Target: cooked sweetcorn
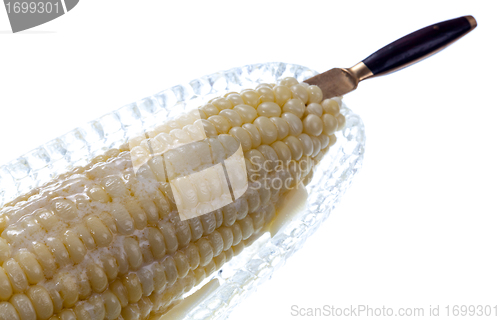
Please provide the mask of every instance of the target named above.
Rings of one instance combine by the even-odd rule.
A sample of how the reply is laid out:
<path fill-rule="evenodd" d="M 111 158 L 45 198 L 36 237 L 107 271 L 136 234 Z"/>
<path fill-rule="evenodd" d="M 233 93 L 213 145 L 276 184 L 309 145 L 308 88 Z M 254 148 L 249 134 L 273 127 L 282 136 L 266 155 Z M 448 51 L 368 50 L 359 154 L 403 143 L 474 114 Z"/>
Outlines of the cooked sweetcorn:
<path fill-rule="evenodd" d="M 139 319 L 156 319 L 176 304 L 183 295 L 243 250 L 248 242 L 268 229 L 276 215 L 276 209 L 287 190 L 311 177 L 313 166 L 336 140 L 334 132 L 342 127 L 345 121 L 335 100 L 324 100 L 320 89 L 287 77 L 279 85 L 261 84 L 254 90 L 244 90 L 240 93 L 229 93 L 199 108 L 199 116 L 192 112 L 156 128 L 145 136 L 132 139 L 130 143 L 96 158 L 84 168 L 79 167 L 2 208 L 0 212 L 0 320 Z M 248 176 L 229 176 L 231 191 L 224 189 L 223 174 L 214 165 L 230 158 L 241 147 Z M 178 208 L 205 213 L 186 220 L 181 219 Z M 195 179 L 185 174 L 194 170 L 205 172 L 211 179 Z M 166 144 L 179 146 L 162 156 L 155 151 L 164 149 Z M 211 211 L 221 199 L 230 203 Z M 248 188 L 241 197 L 239 192 L 248 184 Z"/>

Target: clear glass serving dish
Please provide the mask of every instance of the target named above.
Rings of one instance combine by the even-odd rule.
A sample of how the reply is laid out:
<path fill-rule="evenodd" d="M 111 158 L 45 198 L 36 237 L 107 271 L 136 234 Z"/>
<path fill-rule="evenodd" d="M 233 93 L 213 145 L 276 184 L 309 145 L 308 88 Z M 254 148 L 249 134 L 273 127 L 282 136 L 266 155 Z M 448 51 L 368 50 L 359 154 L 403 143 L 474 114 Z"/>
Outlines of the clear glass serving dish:
<path fill-rule="evenodd" d="M 35 190 L 59 175 L 86 164 L 93 158 L 139 134 L 200 105 L 214 97 L 222 95 L 227 92 L 255 87 L 259 83 L 276 83 L 280 78 L 293 77 L 302 82 L 318 73 L 300 65 L 281 63 L 264 63 L 244 66 L 208 75 L 168 89 L 139 101 L 124 106 L 55 139 L 0 167 L 0 207 L 21 196 L 25 198 Z M 293 220 L 272 237 L 267 232 L 214 274 L 184 296 L 189 297 L 195 292 L 204 292 L 196 298 L 190 297 L 196 302 L 179 314 L 185 319 L 226 319 L 233 308 L 263 282 L 271 278 L 272 274 L 292 255 L 301 248 L 306 239 L 314 233 L 335 207 L 359 170 L 363 160 L 365 137 L 364 127 L 360 117 L 347 108 L 342 100 L 338 99 L 346 124 L 342 131 L 336 133 L 337 141 L 315 169 L 314 178 L 306 187 L 308 194 L 306 206 Z"/>

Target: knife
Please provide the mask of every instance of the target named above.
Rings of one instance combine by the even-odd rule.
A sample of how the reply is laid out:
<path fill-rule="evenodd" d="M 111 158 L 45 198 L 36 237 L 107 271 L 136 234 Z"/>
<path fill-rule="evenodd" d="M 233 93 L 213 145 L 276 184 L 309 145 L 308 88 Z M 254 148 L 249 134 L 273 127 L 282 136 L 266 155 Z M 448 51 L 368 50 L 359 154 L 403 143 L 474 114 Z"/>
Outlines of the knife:
<path fill-rule="evenodd" d="M 423 28 L 405 36 L 382 48 L 350 68 L 334 68 L 304 81 L 311 85 L 317 85 L 322 89 L 324 98 L 329 98 L 344 95 L 356 89 L 360 81 L 374 77 L 391 73 L 402 69 L 426 58 L 440 51 L 474 29 L 477 25 L 476 19 L 469 15 L 437 23 Z"/>

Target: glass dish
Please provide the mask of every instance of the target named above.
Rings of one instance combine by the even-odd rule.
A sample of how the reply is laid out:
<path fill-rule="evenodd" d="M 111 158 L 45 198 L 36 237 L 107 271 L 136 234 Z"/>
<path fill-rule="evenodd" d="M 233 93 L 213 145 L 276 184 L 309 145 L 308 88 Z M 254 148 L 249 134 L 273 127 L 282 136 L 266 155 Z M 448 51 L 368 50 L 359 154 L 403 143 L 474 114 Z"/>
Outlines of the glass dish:
<path fill-rule="evenodd" d="M 214 97 L 222 95 L 227 92 L 251 88 L 262 82 L 275 83 L 281 78 L 290 76 L 302 81 L 317 74 L 315 71 L 298 65 L 282 63 L 264 63 L 244 66 L 208 75 L 168 89 L 139 101 L 129 104 L 69 132 L 0 167 L 0 207 L 21 196 L 25 198 L 34 190 L 57 176 L 78 166 L 86 165 L 91 159 L 141 133 L 200 105 Z M 316 168 L 313 180 L 306 187 L 309 194 L 305 208 L 287 226 L 283 228 L 273 237 L 266 233 L 240 254 L 186 295 L 188 296 L 209 282 L 219 282 L 206 293 L 203 298 L 186 313 L 185 319 L 226 319 L 232 309 L 244 298 L 270 277 L 295 252 L 300 249 L 307 238 L 312 235 L 335 207 L 351 183 L 363 160 L 365 137 L 364 127 L 360 117 L 355 114 L 341 101 L 341 112 L 346 118 L 345 128 L 337 134 L 337 141 Z"/>

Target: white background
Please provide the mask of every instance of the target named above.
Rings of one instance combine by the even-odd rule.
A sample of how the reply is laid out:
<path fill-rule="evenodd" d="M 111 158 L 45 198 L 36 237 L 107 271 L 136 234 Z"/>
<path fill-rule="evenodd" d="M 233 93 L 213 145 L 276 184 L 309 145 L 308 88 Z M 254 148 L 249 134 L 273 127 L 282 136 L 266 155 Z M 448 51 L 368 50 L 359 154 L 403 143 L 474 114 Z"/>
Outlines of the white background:
<path fill-rule="evenodd" d="M 346 96 L 345 101 L 365 122 L 367 138 L 364 166 L 340 205 L 322 227 L 273 279 L 237 308 L 230 319 L 293 319 L 290 306 L 321 307 L 326 304 L 341 307 L 363 304 L 373 307 L 425 307 L 441 305 L 441 316 L 447 304 L 500 304 L 500 267 L 499 142 L 499 43 L 498 1 L 428 1 L 408 2 L 396 1 L 336 2 L 332 1 L 232 2 L 203 1 L 195 2 L 85 0 L 63 17 L 23 33 L 12 35 L 5 10 L 0 9 L 0 163 L 4 163 L 45 142 L 114 109 L 177 84 L 214 72 L 252 63 L 278 61 L 301 64 L 321 72 L 333 67 L 350 67 L 376 50 L 401 36 L 435 22 L 470 14 L 478 19 L 478 28 L 442 52 L 416 65 L 394 74 L 362 82 L 357 91 Z"/>

